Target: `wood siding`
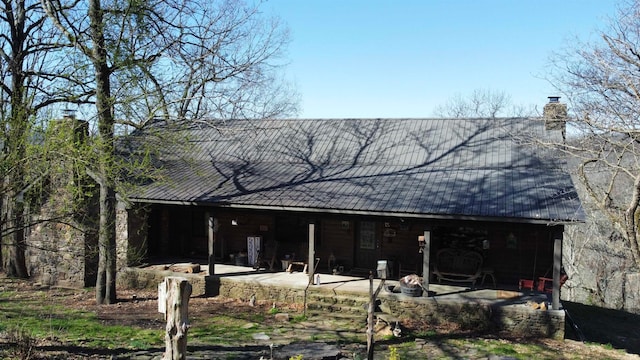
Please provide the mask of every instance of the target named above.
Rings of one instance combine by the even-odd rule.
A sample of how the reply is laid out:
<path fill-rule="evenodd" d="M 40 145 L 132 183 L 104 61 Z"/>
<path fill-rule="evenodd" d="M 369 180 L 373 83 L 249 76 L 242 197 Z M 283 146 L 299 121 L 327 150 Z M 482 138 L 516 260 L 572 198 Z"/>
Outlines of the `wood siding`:
<path fill-rule="evenodd" d="M 492 269 L 499 284 L 515 288 L 519 279 L 535 279 L 546 276 L 550 278 L 553 259 L 553 246 L 552 233 L 561 230 L 561 226 L 553 227 L 541 225 L 462 221 L 427 221 L 386 218 L 365 218 L 353 216 L 320 215 L 311 220 L 303 214 L 199 209 L 184 207 L 157 207 L 149 217 L 150 227 L 149 251 L 151 255 L 164 256 L 177 256 L 203 258 L 206 254 L 206 213 L 218 219 L 219 228 L 216 241 L 216 258 L 224 262 L 232 262 L 231 254 L 236 255 L 247 250 L 247 236 L 261 236 L 263 240 L 263 257 L 269 261 L 275 256 L 275 270 L 280 270 L 280 260 L 287 255 L 306 262 L 308 255 L 308 223 L 313 220 L 316 225 L 315 257 L 319 258 L 318 271 L 331 272 L 328 259 L 335 256 L 335 265 L 344 267 L 345 273 L 353 269 L 376 271 L 376 263 L 371 261 L 364 269 L 358 262 L 358 229 L 361 221 L 375 221 L 376 239 L 375 260 L 388 260 L 391 279 L 411 273 L 422 274 L 422 255 L 419 251 L 417 237 L 423 235 L 425 227 L 430 229 L 432 242 L 430 257 L 433 265 L 438 250 L 448 247 L 466 247 L 483 254 L 483 267 Z M 202 222 L 203 230 L 196 229 Z"/>

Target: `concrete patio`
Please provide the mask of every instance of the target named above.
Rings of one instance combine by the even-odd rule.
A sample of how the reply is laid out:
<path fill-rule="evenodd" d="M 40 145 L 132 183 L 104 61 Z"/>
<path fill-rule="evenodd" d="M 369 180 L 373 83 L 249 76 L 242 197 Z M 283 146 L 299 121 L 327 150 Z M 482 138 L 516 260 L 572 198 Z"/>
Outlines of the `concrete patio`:
<path fill-rule="evenodd" d="M 273 271 L 257 270 L 251 267 L 226 264 L 216 264 L 214 277 L 240 283 L 252 283 L 264 286 L 286 287 L 292 289 L 327 292 L 335 294 L 343 294 L 347 293 L 369 295 L 370 283 L 369 278 L 365 276 L 343 275 L 338 275 L 319 273 L 320 284 L 310 284 L 309 274 L 299 271 Z M 485 285 L 479 285 L 474 288 L 457 284 L 443 283 L 444 284 L 433 283 L 429 284 L 429 297 L 449 300 L 494 302 L 520 304 L 531 302 L 549 302 L 548 295 L 525 290 L 521 291 L 513 286 L 506 286 L 499 284 L 494 289 L 488 281 Z M 183 276 L 194 280 L 199 279 L 204 280 L 210 278 L 207 264 L 200 264 L 200 271 L 196 273 L 173 272 L 169 269 L 173 266 L 180 267 L 180 263 L 152 265 L 139 268 L 127 268 L 131 271 L 140 271 L 154 273 L 161 279 L 166 276 Z M 417 300 L 427 297 L 426 292 L 420 297 L 413 297 L 400 294 L 399 280 L 387 279 L 380 296 L 391 295 L 400 296 L 406 300 Z M 382 279 L 374 278 L 373 283 L 374 291 L 380 284 Z M 204 295 L 195 290 L 194 295 Z"/>

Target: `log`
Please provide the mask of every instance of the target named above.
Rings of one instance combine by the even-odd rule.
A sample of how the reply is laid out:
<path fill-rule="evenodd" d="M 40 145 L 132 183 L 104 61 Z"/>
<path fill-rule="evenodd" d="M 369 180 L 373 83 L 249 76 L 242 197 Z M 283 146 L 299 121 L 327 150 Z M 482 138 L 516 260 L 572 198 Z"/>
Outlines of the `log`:
<path fill-rule="evenodd" d="M 165 305 L 166 315 L 165 352 L 163 360 L 182 360 L 186 359 L 187 342 L 187 334 L 189 326 L 188 317 L 188 305 L 192 289 L 187 279 L 180 277 L 165 277 L 166 299 L 166 307 Z"/>
<path fill-rule="evenodd" d="M 191 273 L 199 273 L 201 270 L 200 264 L 186 263 L 185 264 L 181 264 L 171 265 L 170 270 L 174 272 Z"/>

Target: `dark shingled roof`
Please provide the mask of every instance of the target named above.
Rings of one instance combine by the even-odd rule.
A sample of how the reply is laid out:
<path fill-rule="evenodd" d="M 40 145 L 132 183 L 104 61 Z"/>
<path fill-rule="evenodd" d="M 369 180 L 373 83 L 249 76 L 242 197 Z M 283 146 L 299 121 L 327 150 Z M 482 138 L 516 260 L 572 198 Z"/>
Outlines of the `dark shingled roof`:
<path fill-rule="evenodd" d="M 192 123 L 184 128 L 158 121 L 128 138 L 127 146 L 136 146 L 136 141 L 155 142 L 163 145 L 158 158 L 165 180 L 152 182 L 140 187 L 129 197 L 131 201 L 273 209 L 432 218 L 458 218 L 541 223 L 583 221 L 585 216 L 564 162 L 550 151 L 525 144 L 528 137 L 546 138 L 558 136 L 557 131 L 547 131 L 541 119 L 508 118 L 504 119 L 342 119 L 230 121 L 205 124 Z"/>

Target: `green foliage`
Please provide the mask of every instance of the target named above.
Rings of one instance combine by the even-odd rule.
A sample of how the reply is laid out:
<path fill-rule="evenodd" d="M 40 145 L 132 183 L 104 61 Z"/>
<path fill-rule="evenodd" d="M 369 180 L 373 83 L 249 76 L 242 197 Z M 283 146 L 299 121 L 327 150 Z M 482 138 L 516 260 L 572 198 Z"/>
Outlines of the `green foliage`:
<path fill-rule="evenodd" d="M 36 212 L 40 208 L 46 204 L 49 216 L 62 222 L 68 222 L 72 219 L 79 225 L 87 221 L 90 215 L 87 211 L 87 203 L 92 200 L 96 192 L 96 186 L 86 173 L 87 166 L 92 162 L 91 155 L 91 145 L 88 141 L 88 132 L 87 123 L 72 119 L 64 119 L 50 122 L 46 129 L 36 129 L 33 133 L 40 134 L 41 140 L 29 144 L 27 151 L 30 162 L 30 172 L 25 176 L 31 188 L 28 194 L 32 212 Z"/>
<path fill-rule="evenodd" d="M 398 348 L 394 346 L 390 346 L 389 349 L 389 354 L 387 358 L 389 360 L 399 360 L 401 359 L 398 352 Z"/>
<path fill-rule="evenodd" d="M 303 360 L 303 356 L 302 354 L 298 354 L 298 355 L 293 356 L 288 359 L 290 360 Z"/>
<path fill-rule="evenodd" d="M 433 338 L 438 336 L 438 333 L 434 330 L 427 329 L 425 330 L 419 331 L 415 331 L 411 334 L 413 337 L 422 338 Z"/>
<path fill-rule="evenodd" d="M 292 317 L 290 321 L 292 323 L 299 323 L 307 320 L 308 319 L 306 315 L 304 314 L 297 314 Z"/>

